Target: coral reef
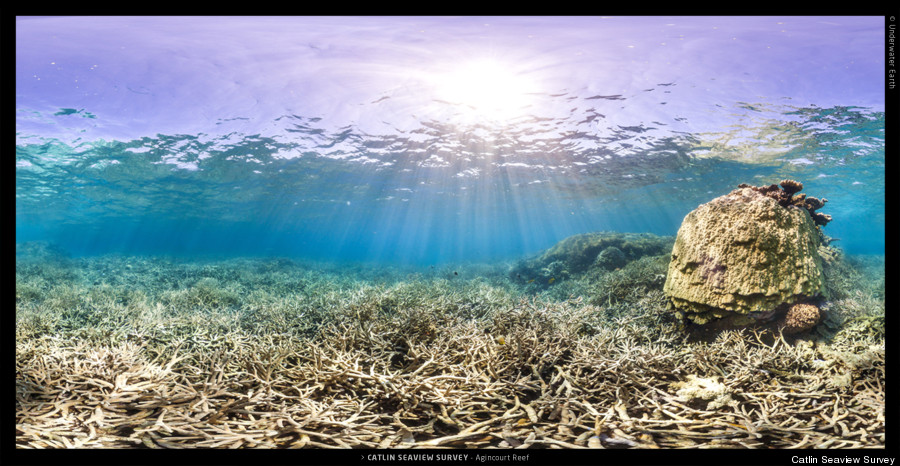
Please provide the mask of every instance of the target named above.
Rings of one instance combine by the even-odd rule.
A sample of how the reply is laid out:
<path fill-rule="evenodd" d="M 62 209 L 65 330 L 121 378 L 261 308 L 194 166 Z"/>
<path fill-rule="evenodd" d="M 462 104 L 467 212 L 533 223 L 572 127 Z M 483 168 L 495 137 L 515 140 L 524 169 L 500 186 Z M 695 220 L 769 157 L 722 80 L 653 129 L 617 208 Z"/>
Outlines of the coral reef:
<path fill-rule="evenodd" d="M 786 313 L 781 325 L 784 333 L 788 334 L 792 334 L 806 331 L 814 327 L 819 321 L 821 317 L 820 310 L 817 306 L 810 304 L 798 303 L 791 306 Z"/>
<path fill-rule="evenodd" d="M 610 246 L 598 254 L 594 265 L 607 270 L 614 270 L 623 267 L 628 261 L 628 259 L 624 253 L 618 248 L 614 246 Z"/>
<path fill-rule="evenodd" d="M 781 180 L 780 187 L 774 184 L 762 187 L 753 186 L 743 183 L 737 186 L 740 188 L 749 188 L 775 200 L 782 207 L 794 206 L 806 209 L 817 226 L 824 226 L 832 220 L 832 216 L 816 212 L 816 211 L 824 206 L 827 201 L 825 198 L 820 199 L 813 197 L 808 197 L 804 194 L 794 197 L 795 194 L 803 189 L 802 183 L 794 180 Z"/>
<path fill-rule="evenodd" d="M 510 268 L 509 276 L 513 282 L 521 284 L 535 284 L 544 288 L 571 278 L 578 278 L 582 276 L 616 270 L 633 261 L 649 256 L 655 256 L 668 253 L 671 249 L 673 238 L 643 233 L 596 232 L 571 236 L 560 241 L 537 257 L 520 261 Z"/>
<path fill-rule="evenodd" d="M 802 188 L 800 183 L 784 180 L 784 191 L 776 185 L 760 188 L 744 185 L 728 194 L 700 206 L 686 216 L 678 232 L 672 252 L 664 289 L 672 307 L 678 315 L 696 324 L 707 324 L 718 319 L 729 318 L 737 326 L 772 319 L 779 306 L 809 300 L 820 296 L 824 285 L 823 265 L 817 251 L 821 243 L 819 230 L 806 210 L 791 207 L 794 193 Z"/>
<path fill-rule="evenodd" d="M 665 257 L 646 256 L 602 275 L 610 294 L 592 305 L 588 299 L 596 288 L 583 287 L 581 295 L 557 297 L 554 291 L 582 281 L 573 279 L 540 293 L 527 293 L 502 267 L 460 265 L 451 271 L 306 262 L 239 259 L 216 262 L 175 262 L 159 258 L 111 256 L 79 259 L 69 274 L 57 275 L 54 266 L 16 262 L 16 444 L 18 448 L 661 448 L 884 448 L 885 424 L 884 303 L 883 282 L 860 272 L 839 285 L 844 297 L 829 304 L 827 314 L 844 322 L 824 339 L 791 344 L 758 330 L 723 331 L 711 342 L 688 342 L 667 311 L 661 280 L 640 284 L 666 269 Z"/>
<path fill-rule="evenodd" d="M 731 391 L 722 383 L 714 378 L 702 378 L 692 374 L 687 376 L 686 381 L 676 382 L 671 385 L 671 388 L 675 389 L 680 401 L 685 402 L 691 402 L 696 399 L 708 401 L 705 407 L 708 410 L 714 410 L 725 406 L 734 407 L 738 406 L 738 401 L 731 398 Z"/>
<path fill-rule="evenodd" d="M 61 262 L 70 260 L 69 253 L 53 242 L 38 240 L 40 241 L 31 241 L 16 243 L 16 257 L 31 261 L 54 262 Z"/>

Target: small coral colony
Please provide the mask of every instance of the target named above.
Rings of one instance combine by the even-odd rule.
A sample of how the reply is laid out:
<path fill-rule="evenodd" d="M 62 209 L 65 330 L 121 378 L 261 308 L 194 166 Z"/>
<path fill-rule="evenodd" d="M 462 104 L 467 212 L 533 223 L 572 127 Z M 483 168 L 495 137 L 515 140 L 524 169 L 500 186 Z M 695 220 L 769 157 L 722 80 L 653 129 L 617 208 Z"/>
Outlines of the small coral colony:
<path fill-rule="evenodd" d="M 675 237 L 601 231 L 569 237 L 539 255 L 510 264 L 461 264 L 427 268 L 244 258 L 210 261 L 134 256 L 73 257 L 47 243 L 17 244 L 16 285 L 16 441 L 18 448 L 646 448 L 852 448 L 885 446 L 884 258 L 845 255 L 822 230 L 832 218 L 817 211 L 827 202 L 801 194 L 802 183 L 786 180 L 766 187 L 742 186 L 689 212 Z"/>

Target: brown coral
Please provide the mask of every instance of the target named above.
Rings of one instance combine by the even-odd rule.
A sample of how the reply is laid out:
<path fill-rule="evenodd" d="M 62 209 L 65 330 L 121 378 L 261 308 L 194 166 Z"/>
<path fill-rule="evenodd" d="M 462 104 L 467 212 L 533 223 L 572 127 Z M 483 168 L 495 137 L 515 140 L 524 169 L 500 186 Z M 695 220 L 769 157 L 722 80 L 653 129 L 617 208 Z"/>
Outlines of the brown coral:
<path fill-rule="evenodd" d="M 821 200 L 814 197 L 804 198 L 803 206 L 812 212 L 819 209 L 823 207 L 827 199 L 823 199 Z"/>
<path fill-rule="evenodd" d="M 774 184 L 758 187 L 743 183 L 737 186 L 740 188 L 750 188 L 755 191 L 760 193 L 777 201 L 781 206 L 785 207 L 790 206 L 792 194 L 797 191 L 788 192 L 788 190 L 781 189 L 778 185 Z M 797 189 L 799 184 L 799 189 L 802 189 L 802 185 L 797 182 L 792 182 L 787 184 L 790 189 Z M 785 180 L 782 183 L 788 182 L 792 180 Z"/>
<path fill-rule="evenodd" d="M 807 210 L 817 226 L 824 226 L 833 219 L 830 215 L 815 212 L 824 206 L 827 201 L 825 198 L 820 199 L 813 197 L 808 197 L 804 194 L 794 195 L 803 189 L 803 184 L 799 181 L 785 179 L 780 182 L 780 186 L 775 184 L 759 187 L 749 185 L 745 183 L 738 185 L 739 188 L 750 188 L 775 200 L 783 207 L 787 207 L 792 205 Z"/>
<path fill-rule="evenodd" d="M 800 182 L 793 180 L 781 180 L 780 185 L 784 191 L 789 196 L 802 190 L 804 186 Z"/>
<path fill-rule="evenodd" d="M 782 329 L 784 334 L 792 334 L 802 332 L 810 329 L 817 324 L 821 316 L 819 308 L 815 305 L 798 303 L 790 307 L 785 316 Z"/>
<path fill-rule="evenodd" d="M 830 222 L 832 220 L 832 216 L 827 214 L 817 213 L 819 212 L 813 212 L 811 214 L 814 221 L 816 225 L 823 226 Z"/>

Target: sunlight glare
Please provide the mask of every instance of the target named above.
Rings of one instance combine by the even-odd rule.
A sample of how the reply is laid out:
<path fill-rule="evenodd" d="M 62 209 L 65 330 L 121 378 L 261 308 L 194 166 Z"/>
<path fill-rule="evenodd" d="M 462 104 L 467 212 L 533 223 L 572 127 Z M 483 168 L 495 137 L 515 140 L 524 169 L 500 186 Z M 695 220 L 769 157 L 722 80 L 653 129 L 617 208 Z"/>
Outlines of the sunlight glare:
<path fill-rule="evenodd" d="M 501 121 L 524 115 L 526 108 L 532 104 L 530 94 L 537 92 L 535 84 L 522 74 L 512 71 L 511 67 L 497 61 L 484 59 L 461 64 L 450 72 L 442 75 L 435 80 L 438 99 L 459 106 L 464 115 L 472 118 L 497 120 Z"/>

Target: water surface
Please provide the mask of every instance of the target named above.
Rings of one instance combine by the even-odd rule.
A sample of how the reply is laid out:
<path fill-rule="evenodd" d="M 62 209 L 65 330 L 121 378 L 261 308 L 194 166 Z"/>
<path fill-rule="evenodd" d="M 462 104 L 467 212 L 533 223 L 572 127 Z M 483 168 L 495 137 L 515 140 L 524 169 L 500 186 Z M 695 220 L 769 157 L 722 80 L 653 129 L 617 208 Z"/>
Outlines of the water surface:
<path fill-rule="evenodd" d="M 830 200 L 822 211 L 835 217 L 825 230 L 849 253 L 884 252 L 884 136 L 883 17 L 96 17 L 19 18 L 16 23 L 16 241 L 51 240 L 76 254 L 127 253 L 282 255 L 333 260 L 369 260 L 429 264 L 451 261 L 503 260 L 537 252 L 572 234 L 604 230 L 674 235 L 687 211 L 744 183 L 763 185 L 789 178 L 803 182 L 806 194 Z"/>

